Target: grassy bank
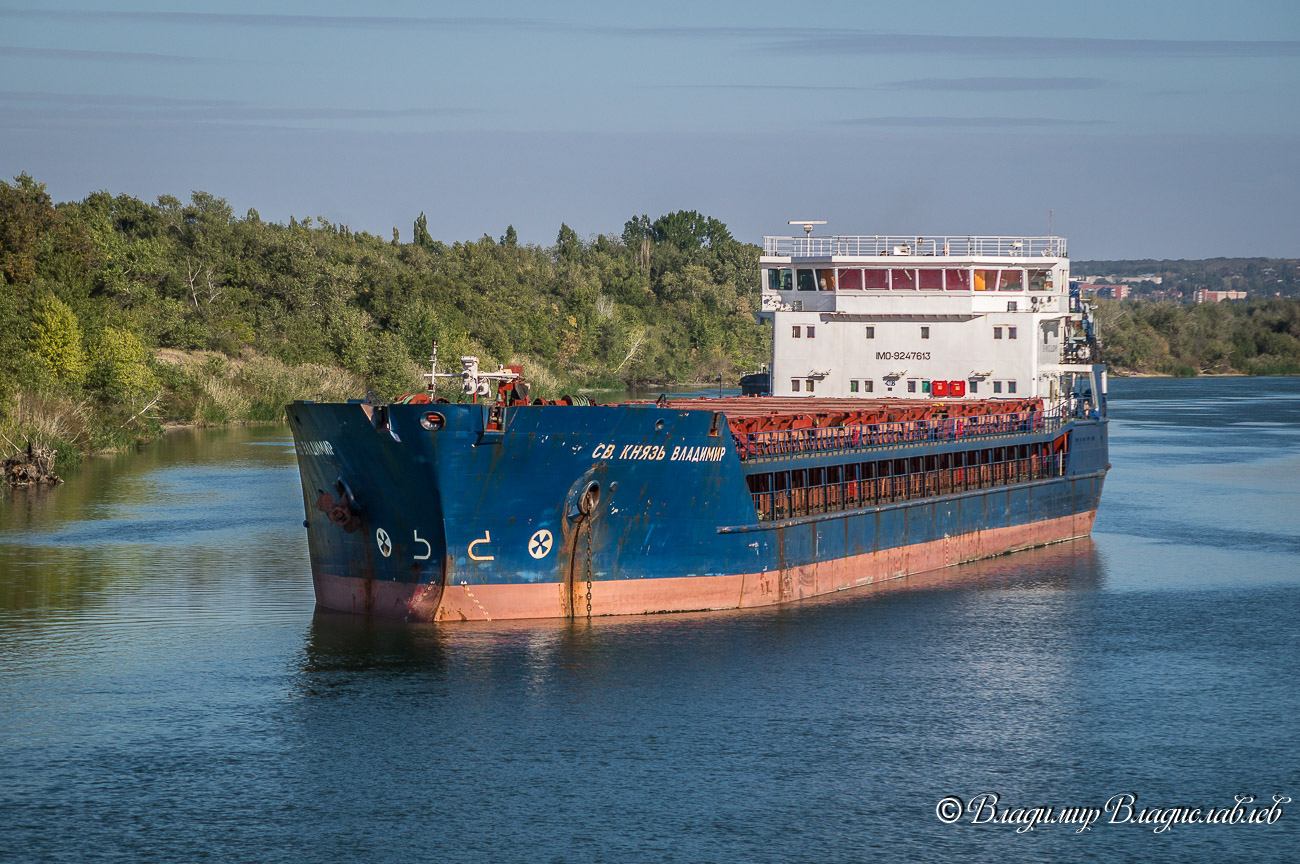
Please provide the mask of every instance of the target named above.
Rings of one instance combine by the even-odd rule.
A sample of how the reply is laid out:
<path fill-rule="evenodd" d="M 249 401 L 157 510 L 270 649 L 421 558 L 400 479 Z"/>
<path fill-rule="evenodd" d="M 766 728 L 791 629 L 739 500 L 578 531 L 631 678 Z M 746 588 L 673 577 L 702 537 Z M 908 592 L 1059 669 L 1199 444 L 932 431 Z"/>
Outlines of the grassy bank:
<path fill-rule="evenodd" d="M 76 467 L 87 455 L 139 446 L 155 438 L 168 426 L 217 426 L 246 422 L 283 422 L 287 403 L 300 399 L 335 401 L 364 397 L 368 383 L 360 376 L 338 366 L 309 363 L 291 365 L 270 356 L 253 354 L 233 357 L 217 352 L 161 349 L 142 365 L 151 386 L 120 402 L 107 401 L 86 390 L 74 395 L 59 387 L 14 388 L 0 406 L 0 459 L 31 446 L 57 450 L 56 470 L 63 472 Z M 586 388 L 610 389 L 606 380 L 556 376 L 542 366 L 527 373 L 534 395 L 550 397 Z M 407 392 L 424 392 L 423 369 L 411 361 L 393 391 L 376 395 L 390 399 Z M 440 383 L 439 394 L 455 401 L 459 396 L 459 385 L 454 379 Z"/>

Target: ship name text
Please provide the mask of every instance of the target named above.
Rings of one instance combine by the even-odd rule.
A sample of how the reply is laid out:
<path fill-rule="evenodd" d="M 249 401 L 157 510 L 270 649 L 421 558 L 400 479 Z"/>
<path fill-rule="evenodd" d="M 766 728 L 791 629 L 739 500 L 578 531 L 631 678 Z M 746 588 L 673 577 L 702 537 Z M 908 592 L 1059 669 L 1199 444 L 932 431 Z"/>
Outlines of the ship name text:
<path fill-rule="evenodd" d="M 674 446 L 670 449 L 662 445 L 638 445 L 630 444 L 619 447 L 615 444 L 597 444 L 590 455 L 592 459 L 651 461 L 702 462 L 721 462 L 725 453 L 725 448 L 721 446 Z"/>

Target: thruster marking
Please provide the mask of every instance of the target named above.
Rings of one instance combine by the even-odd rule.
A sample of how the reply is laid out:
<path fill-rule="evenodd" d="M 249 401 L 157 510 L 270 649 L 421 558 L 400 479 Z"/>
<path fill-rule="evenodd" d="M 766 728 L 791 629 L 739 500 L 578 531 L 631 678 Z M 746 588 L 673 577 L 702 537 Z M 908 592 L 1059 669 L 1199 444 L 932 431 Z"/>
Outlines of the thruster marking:
<path fill-rule="evenodd" d="M 495 556 L 489 555 L 479 555 L 475 553 L 475 547 L 486 543 L 490 543 L 490 532 L 485 529 L 485 536 L 470 543 L 468 547 L 468 555 L 471 560 L 478 561 L 493 561 Z"/>

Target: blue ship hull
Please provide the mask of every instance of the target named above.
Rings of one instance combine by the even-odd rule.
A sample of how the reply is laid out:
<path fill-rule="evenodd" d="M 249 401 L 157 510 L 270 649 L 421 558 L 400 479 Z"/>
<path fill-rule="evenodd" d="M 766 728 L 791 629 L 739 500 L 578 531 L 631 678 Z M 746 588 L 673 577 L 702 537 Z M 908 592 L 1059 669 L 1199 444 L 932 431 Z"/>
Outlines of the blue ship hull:
<path fill-rule="evenodd" d="M 854 435 L 811 448 L 796 446 L 755 452 L 729 428 L 726 415 L 703 400 L 690 409 L 634 403 L 610 406 L 428 404 L 292 403 L 288 411 L 298 453 L 316 598 L 325 608 L 407 619 L 450 620 L 582 616 L 746 607 L 785 602 L 1088 534 L 1100 499 L 1107 463 L 1107 422 L 1099 416 L 1062 417 L 1050 424 L 895 441 Z M 884 478 L 868 475 L 889 464 L 921 467 Z"/>

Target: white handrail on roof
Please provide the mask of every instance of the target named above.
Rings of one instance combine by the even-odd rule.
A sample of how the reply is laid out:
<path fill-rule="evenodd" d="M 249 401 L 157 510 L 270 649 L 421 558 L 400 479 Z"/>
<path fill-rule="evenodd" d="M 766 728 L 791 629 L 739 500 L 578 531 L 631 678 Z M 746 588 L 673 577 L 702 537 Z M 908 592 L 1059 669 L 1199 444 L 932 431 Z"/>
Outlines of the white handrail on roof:
<path fill-rule="evenodd" d="M 1025 237 L 1005 236 L 972 236 L 861 235 L 824 237 L 764 236 L 764 256 L 812 257 L 846 256 L 865 257 L 892 256 L 999 257 L 1066 257 L 1066 238 L 1054 236 Z"/>

